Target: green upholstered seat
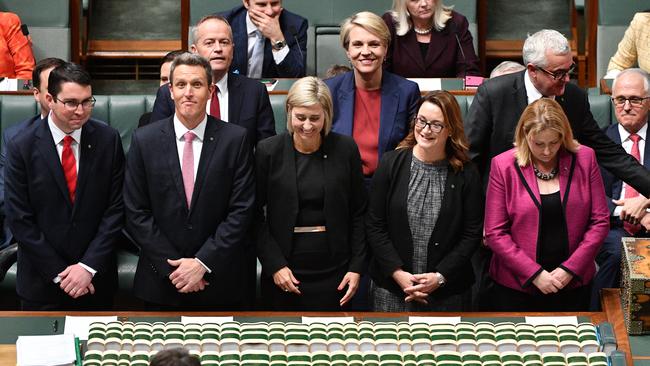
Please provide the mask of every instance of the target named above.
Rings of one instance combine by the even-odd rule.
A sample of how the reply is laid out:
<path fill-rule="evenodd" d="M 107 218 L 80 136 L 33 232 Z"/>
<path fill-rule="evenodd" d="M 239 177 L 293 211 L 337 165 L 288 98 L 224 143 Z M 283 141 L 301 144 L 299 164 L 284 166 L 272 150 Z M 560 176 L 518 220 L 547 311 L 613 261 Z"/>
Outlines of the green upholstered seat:
<path fill-rule="evenodd" d="M 0 98 L 0 120 L 2 133 L 7 128 L 24 120 L 37 114 L 39 109 L 38 108 L 34 98 L 30 95 L 5 95 Z"/>
<path fill-rule="evenodd" d="M 271 94 L 270 97 L 271 105 L 273 110 L 275 123 L 275 129 L 277 134 L 280 134 L 286 131 L 287 120 L 285 108 L 286 95 L 282 94 Z"/>
<path fill-rule="evenodd" d="M 615 122 L 615 118 L 613 112 L 611 101 L 609 95 L 590 95 L 588 96 L 592 114 L 594 118 L 598 124 L 600 128 L 605 128 L 614 122 Z"/>

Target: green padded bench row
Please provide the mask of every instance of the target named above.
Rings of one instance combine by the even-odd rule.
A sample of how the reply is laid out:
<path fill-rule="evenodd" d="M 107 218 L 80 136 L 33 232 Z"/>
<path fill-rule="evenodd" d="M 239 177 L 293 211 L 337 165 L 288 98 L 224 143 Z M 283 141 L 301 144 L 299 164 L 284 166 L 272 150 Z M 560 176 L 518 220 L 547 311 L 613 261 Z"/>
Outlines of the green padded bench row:
<path fill-rule="evenodd" d="M 37 61 L 47 57 L 57 57 L 66 60 L 70 60 L 71 54 L 71 34 L 69 12 L 69 0 L 2 0 L 0 3 L 0 11 L 10 11 L 16 13 L 20 17 L 23 24 L 27 25 L 32 39 L 32 47 L 35 60 Z"/>
<path fill-rule="evenodd" d="M 598 0 L 598 17 L 596 41 L 596 46 L 597 80 L 600 80 L 606 73 L 610 58 L 614 55 L 622 38 L 627 28 L 635 13 L 650 8 L 650 4 L 646 1 L 632 0 Z"/>
<path fill-rule="evenodd" d="M 152 110 L 155 99 L 155 95 L 95 95 L 97 101 L 92 113 L 92 117 L 106 122 L 120 132 L 125 151 L 127 151 L 130 145 L 131 135 L 134 129 L 137 128 L 138 122 L 141 115 Z M 0 95 L 0 127 L 2 131 L 6 128 L 21 121 L 37 114 L 39 110 L 38 104 L 31 95 Z"/>

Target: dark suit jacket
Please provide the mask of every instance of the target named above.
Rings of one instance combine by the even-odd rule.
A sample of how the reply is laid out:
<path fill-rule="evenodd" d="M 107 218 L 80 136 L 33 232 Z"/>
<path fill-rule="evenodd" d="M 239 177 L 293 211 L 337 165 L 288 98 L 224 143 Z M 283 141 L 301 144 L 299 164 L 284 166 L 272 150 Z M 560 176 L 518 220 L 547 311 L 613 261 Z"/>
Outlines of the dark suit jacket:
<path fill-rule="evenodd" d="M 420 92 L 417 84 L 394 74 L 384 71 L 382 76 L 381 93 L 381 104 L 378 152 L 378 158 L 381 159 L 383 153 L 394 149 L 401 140 L 405 137 L 408 132 L 411 117 L 416 113 L 417 104 L 420 97 Z M 333 120 L 332 131 L 345 135 L 352 136 L 354 120 L 355 92 L 354 72 L 350 71 L 325 81 L 331 92 L 333 101 Z"/>
<path fill-rule="evenodd" d="M 237 307 L 241 302 L 243 293 L 241 272 L 244 249 L 243 240 L 252 218 L 255 197 L 254 176 L 251 156 L 252 152 L 246 139 L 246 131 L 238 126 L 208 117 L 197 175 L 190 208 L 187 207 L 173 124 L 173 116 L 135 130 L 127 160 L 124 197 L 127 221 L 127 231 L 141 248 L 134 284 L 134 292 L 143 300 L 159 304 L 176 305 L 214 304 Z M 191 294 L 179 294 L 167 276 L 175 269 L 167 263 L 166 259 L 191 258 L 199 258 L 213 273 L 206 273 L 205 278 L 210 284 L 204 291 Z"/>
<path fill-rule="evenodd" d="M 521 115 L 527 104 L 527 97 L 524 82 L 524 71 L 505 75 L 484 82 L 478 89 L 465 120 L 465 131 L 470 144 L 470 157 L 477 163 L 486 183 L 491 158 L 512 148 L 516 126 Z M 619 145 L 610 140 L 598 126 L 592 115 L 586 93 L 576 85 L 570 83 L 566 85 L 564 95 L 556 97 L 556 101 L 561 105 L 568 118 L 575 138 L 581 143 L 595 150 L 599 164 L 621 179 L 629 183 L 645 196 L 650 196 L 650 173 L 645 169 Z"/>
<path fill-rule="evenodd" d="M 21 122 L 10 127 L 5 130 L 2 135 L 2 145 L 0 151 L 0 215 L 3 228 L 2 237 L 0 240 L 0 249 L 12 244 L 13 237 L 9 228 L 8 223 L 5 219 L 4 196 L 5 188 L 5 167 L 7 159 L 7 144 L 21 131 L 35 124 L 39 123 L 42 119 L 40 114 L 22 121 Z"/>
<path fill-rule="evenodd" d="M 474 49 L 472 36 L 468 29 L 469 24 L 465 16 L 452 10 L 452 17 L 448 22 L 446 27 L 440 31 L 432 30 L 426 58 L 423 59 L 415 31 L 412 29 L 403 36 L 397 36 L 394 21 L 390 13 L 384 13 L 383 18 L 391 33 L 391 43 L 387 54 L 386 69 L 401 76 L 409 78 L 423 78 L 464 77 L 468 75 L 480 75 L 477 56 Z M 459 48 L 459 40 L 464 53 L 464 57 Z"/>
<path fill-rule="evenodd" d="M 441 297 L 467 289 L 475 281 L 470 259 L 481 240 L 484 198 L 477 169 L 473 164 L 467 163 L 462 171 L 456 172 L 449 166 L 441 209 L 436 223 L 431 228 L 432 232 L 428 245 L 427 272 L 440 272 L 447 280 L 446 286 L 432 293 L 432 297 Z M 412 149 L 400 149 L 385 154 L 373 178 L 370 193 L 370 201 L 366 219 L 366 228 L 367 238 L 372 254 L 370 273 L 374 281 L 380 286 L 402 296 L 403 292 L 392 278 L 392 273 L 399 268 L 412 273 L 413 253 L 413 242 L 407 214 L 407 202 L 412 156 Z"/>
<path fill-rule="evenodd" d="M 283 8 L 279 18 L 280 27 L 289 48 L 289 52 L 283 61 L 276 65 L 273 58 L 270 40 L 266 39 L 264 47 L 264 58 L 262 72 L 262 78 L 298 78 L 306 75 L 306 54 L 308 20 Z M 220 14 L 226 18 L 231 25 L 235 47 L 233 61 L 230 68 L 231 72 L 247 76 L 248 58 L 248 36 L 246 32 L 246 8 L 242 5 Z"/>
<path fill-rule="evenodd" d="M 611 201 L 613 199 L 619 199 L 622 189 L 622 181 L 614 176 L 611 172 L 601 167 L 600 171 L 602 176 L 606 194 L 608 198 L 607 202 L 610 211 L 610 215 L 612 215 L 616 207 Z M 621 145 L 621 139 L 618 128 L 619 124 L 616 123 L 609 126 L 605 129 L 605 133 L 615 144 Z M 650 170 L 650 145 L 646 140 L 644 151 L 644 157 L 645 157 L 643 166 L 648 170 Z"/>
<path fill-rule="evenodd" d="M 74 205 L 70 201 L 62 166 L 46 119 L 21 132 L 7 144 L 8 164 L 6 168 L 6 199 L 7 217 L 13 234 L 19 244 L 18 257 L 17 292 L 23 299 L 48 303 L 62 303 L 70 298 L 52 280 L 69 265 L 81 262 L 98 271 L 92 281 L 97 294 L 85 296 L 110 296 L 116 284 L 116 273 L 114 247 L 123 225 L 123 212 L 122 189 L 124 169 L 124 155 L 119 133 L 104 123 L 91 119 L 82 127 L 78 178 Z"/>
<path fill-rule="evenodd" d="M 255 152 L 258 218 L 258 255 L 263 266 L 263 272 L 269 276 L 288 264 L 287 260 L 292 252 L 293 230 L 299 210 L 299 200 L 297 188 L 294 145 L 291 134 L 285 133 L 260 142 Z M 348 263 L 348 271 L 363 273 L 366 247 L 363 218 L 367 200 L 361 168 L 361 162 L 357 146 L 351 138 L 330 132 L 323 142 L 325 187 L 324 210 L 326 219 L 328 245 L 332 254 L 341 264 Z M 262 209 L 266 206 L 266 216 Z"/>
<path fill-rule="evenodd" d="M 253 148 L 257 142 L 275 134 L 275 121 L 268 93 L 264 85 L 259 82 L 240 75 L 229 73 L 228 78 L 228 122 L 244 127 L 248 133 L 247 140 Z M 168 84 L 159 87 L 150 119 L 153 122 L 173 116 L 175 111 L 175 107 Z"/>

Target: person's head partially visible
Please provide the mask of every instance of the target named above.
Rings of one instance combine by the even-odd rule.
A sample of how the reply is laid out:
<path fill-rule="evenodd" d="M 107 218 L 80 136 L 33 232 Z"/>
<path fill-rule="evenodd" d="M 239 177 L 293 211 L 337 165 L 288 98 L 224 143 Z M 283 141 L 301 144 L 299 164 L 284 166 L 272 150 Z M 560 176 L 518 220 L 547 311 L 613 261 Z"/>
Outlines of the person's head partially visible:
<path fill-rule="evenodd" d="M 242 0 L 244 6 L 249 12 L 254 11 L 263 13 L 268 16 L 272 18 L 276 18 L 281 14 L 282 10 L 282 0 Z"/>
<path fill-rule="evenodd" d="M 500 76 L 517 72 L 518 72 L 523 70 L 527 68 L 521 64 L 517 62 L 511 61 L 503 61 L 494 68 L 491 72 L 489 78 L 494 78 Z"/>
<path fill-rule="evenodd" d="M 186 350 L 182 348 L 175 348 L 164 350 L 159 352 L 151 358 L 149 366 L 200 366 L 201 363 L 198 357 L 192 355 Z"/>
<path fill-rule="evenodd" d="M 191 52 L 199 55 L 208 60 L 212 70 L 213 80 L 216 84 L 228 71 L 231 65 L 233 59 L 234 49 L 233 37 L 231 28 L 227 20 L 223 16 L 216 14 L 206 16 L 199 20 L 192 30 L 192 43 L 190 47 Z"/>
<path fill-rule="evenodd" d="M 566 85 L 570 79 L 570 73 L 574 70 L 575 66 L 568 40 L 560 32 L 553 30 L 541 30 L 529 36 L 525 41 L 522 53 L 524 63 L 528 71 L 528 74 L 534 86 L 545 97 L 564 95 Z"/>
<path fill-rule="evenodd" d="M 397 35 L 402 36 L 406 34 L 413 27 L 421 29 L 427 29 L 434 28 L 438 31 L 444 29 L 448 21 L 452 16 L 452 10 L 453 6 L 445 6 L 442 0 L 393 0 L 393 4 L 391 10 L 391 14 L 396 23 L 396 31 Z"/>
<path fill-rule="evenodd" d="M 542 98 L 527 106 L 523 112 L 516 127 L 515 136 L 516 156 L 518 165 L 523 167 L 531 164 L 547 166 L 553 166 L 557 164 L 558 152 L 562 149 L 575 153 L 579 147 L 578 142 L 574 139 L 570 124 L 561 106 L 555 101 L 549 98 Z"/>
<path fill-rule="evenodd" d="M 639 131 L 648 121 L 650 106 L 650 78 L 647 72 L 637 67 L 632 69 L 627 69 L 618 74 L 613 83 L 612 88 L 612 101 L 614 108 L 617 121 L 623 126 L 625 130 L 631 134 Z"/>
<path fill-rule="evenodd" d="M 91 115 L 95 100 L 92 94 L 91 82 L 91 78 L 88 72 L 78 65 L 73 63 L 66 63 L 53 69 L 48 78 L 48 91 L 46 98 L 48 104 L 51 112 L 52 122 L 61 130 L 67 134 L 79 129 L 87 122 Z"/>
<path fill-rule="evenodd" d="M 175 114 L 183 125 L 190 130 L 193 129 L 202 122 L 206 115 L 206 107 L 211 97 L 212 92 L 215 87 L 212 83 L 212 72 L 210 64 L 206 59 L 199 55 L 186 52 L 176 57 L 171 67 L 170 76 L 170 87 L 171 95 L 175 105 Z"/>
<path fill-rule="evenodd" d="M 376 78 L 381 79 L 383 65 L 387 52 L 390 41 L 390 32 L 382 18 L 375 14 L 370 12 L 359 12 L 344 20 L 341 26 L 340 37 L 341 44 L 344 48 L 354 70 L 356 77 L 361 77 L 365 79 Z"/>
<path fill-rule="evenodd" d="M 64 60 L 57 58 L 46 58 L 39 61 L 36 65 L 32 73 L 33 93 L 35 99 L 40 106 L 41 116 L 44 117 L 48 115 L 50 110 L 46 96 L 47 94 L 49 74 L 54 68 L 65 64 Z"/>
<path fill-rule="evenodd" d="M 186 51 L 180 50 L 175 50 L 168 53 L 161 59 L 160 64 L 160 86 L 161 86 L 169 82 L 169 74 L 172 63 L 175 57 L 185 52 Z"/>

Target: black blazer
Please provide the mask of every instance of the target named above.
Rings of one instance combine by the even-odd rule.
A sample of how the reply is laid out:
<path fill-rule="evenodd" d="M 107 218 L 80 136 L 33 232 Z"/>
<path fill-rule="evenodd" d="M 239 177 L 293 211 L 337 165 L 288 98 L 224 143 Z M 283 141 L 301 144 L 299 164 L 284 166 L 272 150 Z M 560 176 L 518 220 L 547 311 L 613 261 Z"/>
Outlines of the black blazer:
<path fill-rule="evenodd" d="M 20 132 L 12 139 L 8 141 L 6 175 L 6 201 L 7 217 L 12 233 L 19 244 L 18 255 L 17 292 L 23 299 L 47 303 L 64 303 L 70 298 L 52 280 L 69 265 L 81 262 L 98 271 L 92 281 L 96 291 L 95 295 L 84 296 L 111 297 L 117 281 L 114 247 L 123 225 L 123 209 L 122 190 L 124 171 L 124 154 L 119 133 L 104 123 L 91 119 L 82 128 L 77 186 L 74 205 L 70 200 L 62 166 L 46 119 Z"/>
<path fill-rule="evenodd" d="M 275 121 L 268 93 L 265 86 L 256 80 L 230 73 L 227 80 L 229 97 L 228 102 L 228 122 L 244 127 L 247 131 L 249 144 L 254 147 L 257 142 L 275 134 Z M 164 84 L 158 90 L 150 119 L 151 123 L 174 115 L 175 107 L 168 84 Z"/>
<path fill-rule="evenodd" d="M 283 8 L 279 18 L 280 27 L 289 48 L 289 52 L 282 62 L 276 65 L 273 57 L 271 44 L 269 39 L 265 39 L 262 78 L 299 78 L 305 76 L 306 70 L 307 38 L 308 20 Z M 247 9 L 243 6 L 238 6 L 230 10 L 219 13 L 227 19 L 231 26 L 233 34 L 233 41 L 235 46 L 233 60 L 230 69 L 232 73 L 247 75 L 248 59 L 248 36 L 246 32 L 246 19 Z"/>
<path fill-rule="evenodd" d="M 432 30 L 431 38 L 425 60 L 423 59 L 415 31 L 411 29 L 403 36 L 396 35 L 396 27 L 390 13 L 385 13 L 382 18 L 389 28 L 391 35 L 391 40 L 386 61 L 386 69 L 400 76 L 408 78 L 425 78 L 464 77 L 468 75 L 480 75 L 478 64 L 478 58 L 474 49 L 472 36 L 468 29 L 469 25 L 468 20 L 462 14 L 452 11 L 452 18 L 448 20 L 446 27 L 440 31 Z M 459 47 L 462 46 L 462 54 Z"/>
<path fill-rule="evenodd" d="M 491 158 L 512 148 L 516 126 L 523 111 L 527 106 L 527 96 L 524 84 L 524 71 L 505 75 L 486 81 L 479 87 L 470 107 L 465 123 L 465 131 L 470 144 L 470 157 L 474 160 L 482 174 L 486 185 L 489 171 Z M 650 196 L 650 172 L 645 169 L 619 145 L 610 140 L 598 126 L 592 115 L 586 93 L 576 85 L 567 83 L 564 95 L 556 97 L 556 101 L 561 105 L 568 118 L 575 138 L 581 143 L 595 150 L 599 165 L 607 169 L 620 179 L 629 183 L 645 196 Z"/>
<path fill-rule="evenodd" d="M 190 208 L 187 207 L 173 124 L 173 116 L 135 130 L 127 160 L 124 193 L 128 232 L 141 248 L 134 284 L 134 293 L 144 300 L 159 304 L 178 305 L 211 304 L 237 307 L 242 302 L 242 262 L 245 243 L 244 238 L 252 219 L 255 193 L 252 159 L 252 152 L 246 139 L 246 131 L 238 126 L 208 117 L 196 180 Z M 191 258 L 199 258 L 213 272 L 205 275 L 205 279 L 211 284 L 203 291 L 191 294 L 179 294 L 167 276 L 175 269 L 167 263 L 166 259 Z"/>
<path fill-rule="evenodd" d="M 296 176 L 294 145 L 291 134 L 285 133 L 260 142 L 255 150 L 258 220 L 258 238 L 257 247 L 264 274 L 270 276 L 281 268 L 288 265 L 287 261 L 292 249 L 293 232 L 299 207 Z M 324 206 L 326 221 L 328 242 L 332 255 L 343 263 L 348 262 L 348 271 L 362 273 L 366 254 L 366 246 L 363 219 L 367 202 L 361 166 L 361 161 L 357 146 L 350 137 L 330 132 L 323 142 L 322 148 L 325 173 L 325 197 Z M 262 211 L 266 206 L 266 214 Z"/>
<path fill-rule="evenodd" d="M 605 192 L 608 198 L 608 205 L 611 215 L 617 206 L 610 200 L 619 198 L 622 190 L 622 181 L 618 179 L 611 173 L 608 170 L 601 167 L 601 174 L 603 178 L 603 182 L 605 187 Z M 618 128 L 619 124 L 615 123 L 607 127 L 605 130 L 606 135 L 617 144 L 621 145 L 621 139 Z M 650 144 L 646 142 L 644 152 L 644 157 L 645 157 L 643 166 L 648 170 L 650 170 Z"/>
<path fill-rule="evenodd" d="M 447 279 L 446 286 L 432 293 L 432 297 L 441 297 L 467 289 L 475 279 L 470 260 L 482 237 L 483 213 L 484 198 L 478 171 L 472 163 L 466 163 L 462 171 L 456 172 L 449 166 L 441 209 L 435 227 L 431 228 L 432 232 L 428 246 L 427 272 L 439 272 Z M 369 205 L 366 217 L 366 233 L 371 252 L 370 274 L 377 285 L 403 296 L 403 292 L 390 275 L 399 268 L 412 273 L 413 245 L 407 212 L 407 202 L 412 154 L 412 149 L 401 149 L 385 153 L 372 180 Z"/>

